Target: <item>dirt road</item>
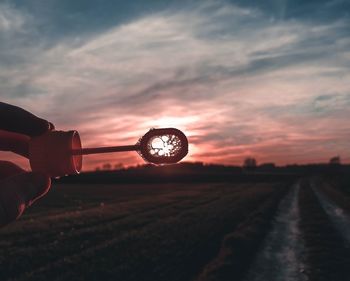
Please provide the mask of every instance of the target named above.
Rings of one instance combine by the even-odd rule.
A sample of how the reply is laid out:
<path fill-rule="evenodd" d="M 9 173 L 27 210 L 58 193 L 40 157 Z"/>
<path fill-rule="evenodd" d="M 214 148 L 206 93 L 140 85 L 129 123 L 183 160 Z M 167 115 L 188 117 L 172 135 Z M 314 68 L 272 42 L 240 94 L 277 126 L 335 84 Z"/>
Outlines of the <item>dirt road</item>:
<path fill-rule="evenodd" d="M 300 216 L 299 211 L 298 196 L 301 184 L 297 183 L 291 189 L 281 202 L 278 209 L 270 231 L 266 237 L 261 248 L 256 257 L 248 273 L 247 281 L 270 280 L 268 281 L 280 280 L 299 281 L 307 280 L 304 271 L 303 255 L 304 247 L 299 227 Z"/>

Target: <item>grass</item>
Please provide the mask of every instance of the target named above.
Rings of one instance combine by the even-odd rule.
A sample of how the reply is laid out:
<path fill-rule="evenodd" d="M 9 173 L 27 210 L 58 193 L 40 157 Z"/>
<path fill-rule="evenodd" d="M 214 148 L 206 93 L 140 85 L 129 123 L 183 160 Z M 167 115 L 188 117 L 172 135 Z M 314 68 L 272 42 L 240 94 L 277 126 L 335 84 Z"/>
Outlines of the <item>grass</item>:
<path fill-rule="evenodd" d="M 327 181 L 319 179 L 317 179 L 317 184 L 320 189 L 323 192 L 335 203 L 349 214 L 350 214 L 350 195 L 349 191 L 350 181 L 345 184 L 345 179 L 343 178 L 338 179 L 340 180 Z M 344 186 L 346 186 L 349 188 L 344 188 Z"/>
<path fill-rule="evenodd" d="M 271 221 L 276 212 L 279 203 L 281 199 L 285 194 L 287 189 L 285 186 L 281 186 L 266 200 L 253 211 L 246 220 L 239 225 L 233 232 L 227 234 L 223 239 L 220 251 L 215 259 L 214 259 L 207 265 L 199 276 L 197 280 L 205 281 L 226 280 L 241 280 L 244 276 L 248 269 L 251 261 L 255 255 L 264 238 L 268 232 L 271 226 Z"/>
<path fill-rule="evenodd" d="M 1 280 L 139 280 L 192 280 L 202 271 L 203 267 L 216 257 L 225 236 L 235 231 L 244 222 L 257 216 L 257 206 L 264 206 L 279 189 L 273 184 L 214 184 L 200 184 L 128 185 L 69 185 L 55 186 L 52 193 L 29 212 L 18 222 L 0 231 L 0 246 Z"/>
<path fill-rule="evenodd" d="M 266 234 L 270 231 L 271 223 L 281 199 L 287 191 L 288 184 L 266 183 L 239 183 L 222 182 L 216 183 L 131 184 L 108 185 L 94 184 L 55 184 L 49 195 L 33 207 L 18 221 L 0 230 L 0 280 L 8 281 L 33 280 L 37 281 L 48 280 L 151 280 L 184 281 L 188 280 L 205 281 L 228 280 L 243 280 Z M 306 274 L 310 280 L 346 280 L 342 276 L 349 276 L 350 252 L 345 246 L 341 237 L 322 208 L 310 186 L 309 180 L 303 180 L 299 195 L 300 225 L 305 251 Z M 342 190 L 328 185 L 322 179 L 315 184 L 340 206 L 345 206 L 349 202 Z"/>
<path fill-rule="evenodd" d="M 340 235 L 336 230 L 334 226 L 322 208 L 310 186 L 309 180 L 304 180 L 301 187 L 299 199 L 301 218 L 301 225 L 302 233 L 306 248 L 306 263 L 310 266 L 305 270 L 311 281 L 336 280 L 338 281 L 347 280 L 350 273 L 350 258 L 349 249 L 347 249 L 345 243 Z"/>

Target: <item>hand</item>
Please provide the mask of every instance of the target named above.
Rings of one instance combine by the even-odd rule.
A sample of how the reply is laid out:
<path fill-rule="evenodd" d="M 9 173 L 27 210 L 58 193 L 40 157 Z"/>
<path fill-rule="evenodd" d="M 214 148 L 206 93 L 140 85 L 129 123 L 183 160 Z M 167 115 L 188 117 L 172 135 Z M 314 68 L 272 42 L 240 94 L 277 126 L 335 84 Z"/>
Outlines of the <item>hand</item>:
<path fill-rule="evenodd" d="M 50 187 L 51 181 L 49 177 L 43 174 L 31 172 L 27 172 L 11 162 L 5 161 L 0 161 L 0 227 L 5 225 L 21 216 L 25 208 L 29 206 L 38 199 L 47 193 Z M 0 151 L 10 151 L 28 158 L 28 146 L 30 137 L 40 135 L 54 128 L 52 124 L 45 120 L 39 118 L 21 108 L 0 102 Z"/>

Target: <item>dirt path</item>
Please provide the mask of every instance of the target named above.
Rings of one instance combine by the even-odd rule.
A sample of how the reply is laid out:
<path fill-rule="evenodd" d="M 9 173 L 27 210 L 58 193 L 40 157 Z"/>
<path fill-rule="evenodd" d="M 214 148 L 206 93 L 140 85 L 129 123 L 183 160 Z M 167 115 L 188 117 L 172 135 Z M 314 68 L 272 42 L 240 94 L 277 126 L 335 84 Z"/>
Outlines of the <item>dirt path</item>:
<path fill-rule="evenodd" d="M 329 218 L 333 223 L 338 232 L 342 235 L 343 239 L 347 242 L 347 246 L 350 246 L 350 217 L 343 209 L 339 207 L 323 193 L 317 189 L 314 183 L 312 183 L 312 188 L 322 207 L 328 216 Z"/>
<path fill-rule="evenodd" d="M 299 184 L 295 184 L 281 202 L 270 232 L 267 236 L 260 251 L 257 255 L 247 276 L 246 280 L 249 281 L 267 280 L 271 281 L 278 280 L 287 280 L 291 281 L 296 280 L 300 281 L 307 280 L 306 276 L 303 274 L 304 270 L 304 265 L 301 258 L 303 249 L 303 245 L 300 234 L 299 225 L 299 220 L 298 195 L 300 187 Z"/>

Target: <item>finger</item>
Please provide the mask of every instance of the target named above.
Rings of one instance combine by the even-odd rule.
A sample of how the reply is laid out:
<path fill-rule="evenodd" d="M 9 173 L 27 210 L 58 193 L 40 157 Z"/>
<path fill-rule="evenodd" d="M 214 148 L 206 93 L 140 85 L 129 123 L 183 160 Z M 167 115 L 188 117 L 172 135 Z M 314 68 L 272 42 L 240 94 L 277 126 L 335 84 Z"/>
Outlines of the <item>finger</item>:
<path fill-rule="evenodd" d="M 51 126 L 49 122 L 34 115 L 28 112 L 21 108 L 15 106 L 0 102 L 0 129 L 17 133 L 24 134 L 30 136 L 37 136 L 42 134 L 49 130 L 50 130 Z"/>
<path fill-rule="evenodd" d="M 0 150 L 3 151 L 8 151 L 13 152 L 28 158 L 29 150 L 29 142 L 30 138 L 28 136 L 16 133 L 0 130 Z"/>
<path fill-rule="evenodd" d="M 20 174 L 26 172 L 23 169 L 11 162 L 7 161 L 0 161 L 0 180 L 2 180 L 9 177 Z"/>
<path fill-rule="evenodd" d="M 38 173 L 24 173 L 17 175 L 13 176 L 1 182 L 0 193 L 0 227 L 18 218 L 22 214 L 26 207 L 30 206 L 34 202 L 41 197 L 47 193 L 50 187 L 50 178 L 42 174 Z"/>

